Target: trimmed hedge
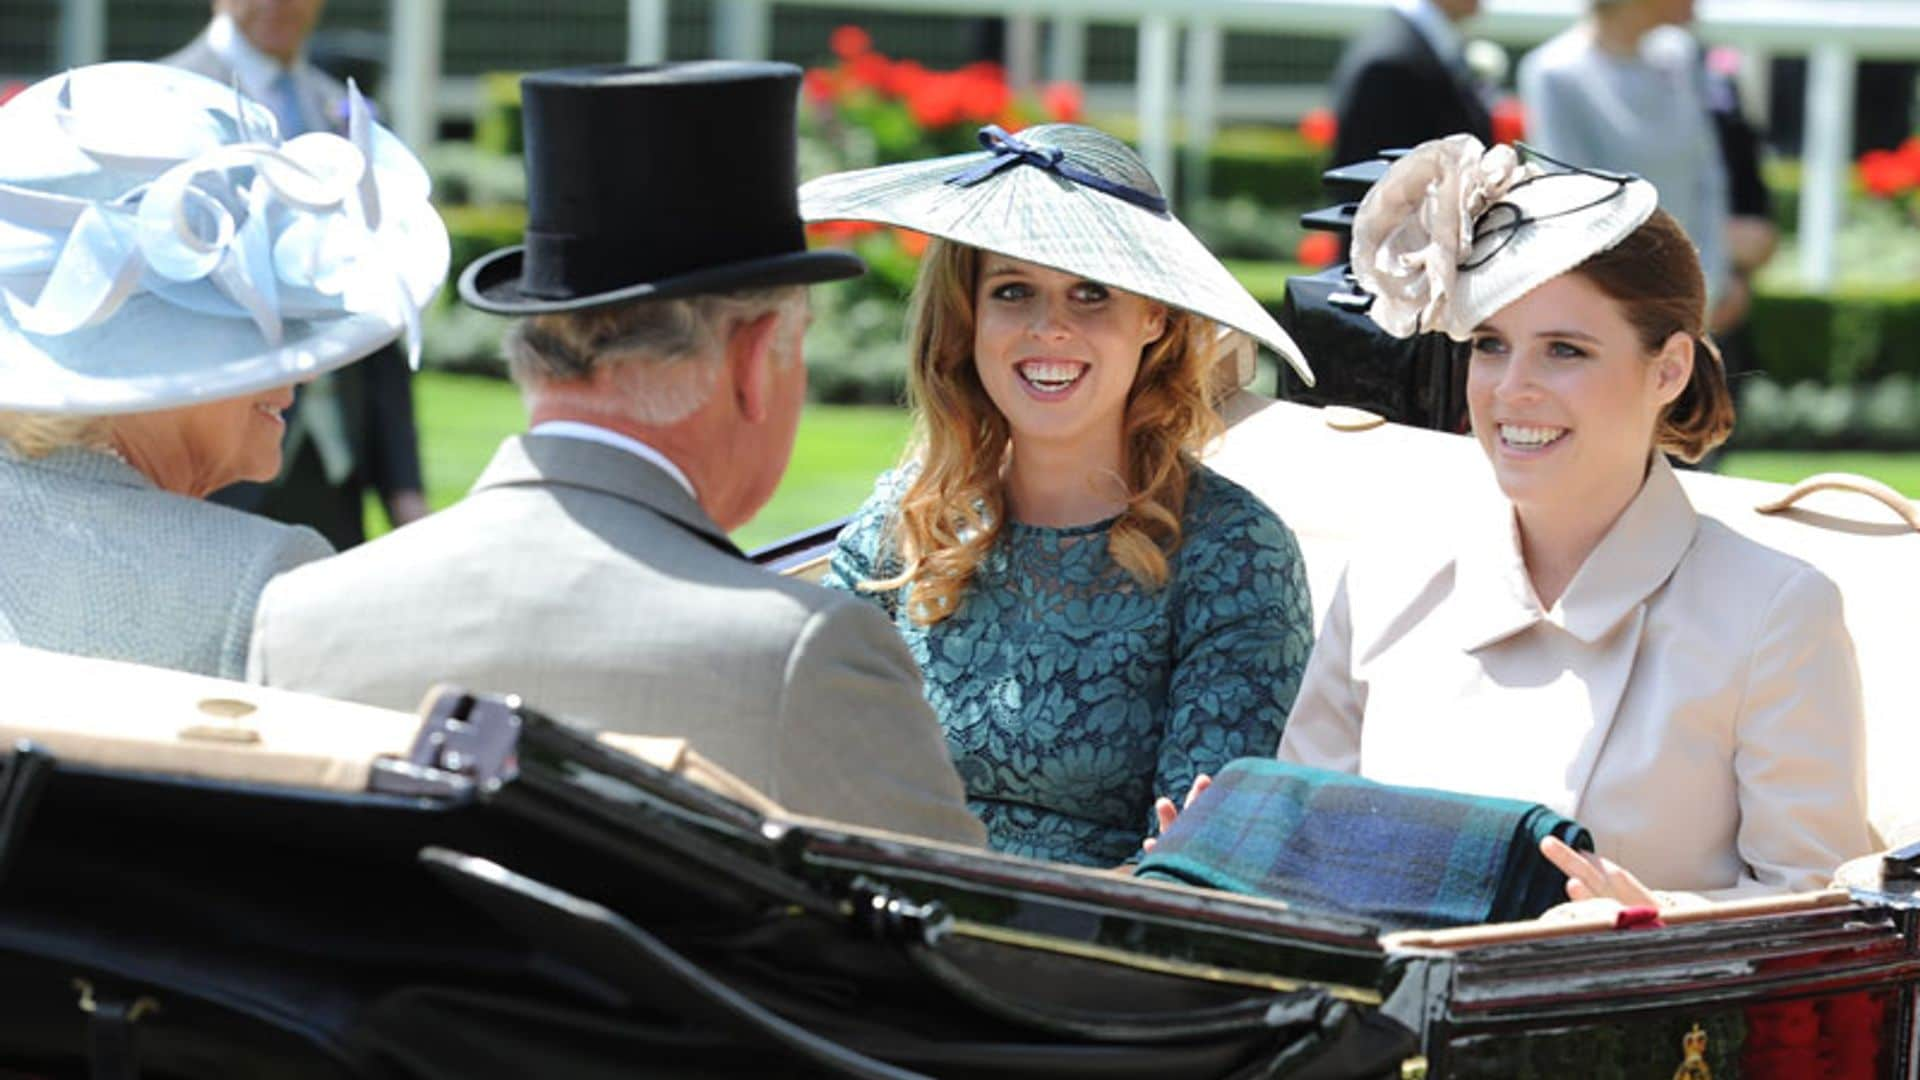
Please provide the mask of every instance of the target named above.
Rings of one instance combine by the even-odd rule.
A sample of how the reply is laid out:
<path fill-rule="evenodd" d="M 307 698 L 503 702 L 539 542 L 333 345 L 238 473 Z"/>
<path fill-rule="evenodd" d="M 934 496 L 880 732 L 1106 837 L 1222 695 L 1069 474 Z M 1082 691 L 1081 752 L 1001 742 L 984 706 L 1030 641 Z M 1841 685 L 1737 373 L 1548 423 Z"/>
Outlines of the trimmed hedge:
<path fill-rule="evenodd" d="M 480 100 L 475 119 L 474 144 L 485 152 L 501 155 L 519 155 L 524 148 L 521 96 L 519 82 L 522 74 L 516 72 L 490 72 L 479 79 Z"/>
<path fill-rule="evenodd" d="M 1827 295 L 1769 288 L 1756 293 L 1750 318 L 1751 334 L 1761 370 L 1783 386 L 1806 381 L 1834 384 L 1850 384 L 1898 374 L 1920 375 L 1920 283 L 1902 283 L 1879 286 L 1847 285 Z"/>
<path fill-rule="evenodd" d="M 1737 449 L 1823 450 L 1909 450 L 1920 448 L 1920 379 L 1898 373 L 1875 382 L 1852 385 L 1823 385 L 1807 381 L 1786 386 L 1766 377 L 1739 379 L 1736 427 L 1731 445 Z"/>
<path fill-rule="evenodd" d="M 493 205 L 455 206 L 440 207 L 440 212 L 449 232 L 451 255 L 448 281 L 450 287 L 441 294 L 449 299 L 454 291 L 451 287 L 470 263 L 493 250 L 521 243 L 526 221 L 526 208 L 518 204 L 497 204 Z"/>

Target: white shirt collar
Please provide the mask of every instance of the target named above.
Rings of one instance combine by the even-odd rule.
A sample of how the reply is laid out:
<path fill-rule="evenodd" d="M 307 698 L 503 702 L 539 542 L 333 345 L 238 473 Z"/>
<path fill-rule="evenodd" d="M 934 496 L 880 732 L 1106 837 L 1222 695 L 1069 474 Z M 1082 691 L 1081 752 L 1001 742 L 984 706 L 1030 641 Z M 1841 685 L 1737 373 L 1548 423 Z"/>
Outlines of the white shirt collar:
<path fill-rule="evenodd" d="M 535 425 L 528 432 L 533 435 L 564 437 L 599 443 L 626 451 L 661 468 L 698 502 L 698 496 L 686 474 L 662 453 L 642 442 L 627 435 L 584 422 L 564 420 L 550 420 Z"/>
<path fill-rule="evenodd" d="M 1460 59 L 1464 51 L 1463 37 L 1448 17 L 1430 0 L 1394 0 L 1394 7 L 1409 20 L 1443 62 L 1451 63 Z"/>
<path fill-rule="evenodd" d="M 237 27 L 230 15 L 223 13 L 215 15 L 207 30 L 206 37 L 209 47 L 232 68 L 244 91 L 257 100 L 267 101 L 272 84 L 281 74 L 295 73 L 304 61 L 304 55 L 297 57 L 293 65 L 282 65 L 279 61 L 256 48 Z"/>

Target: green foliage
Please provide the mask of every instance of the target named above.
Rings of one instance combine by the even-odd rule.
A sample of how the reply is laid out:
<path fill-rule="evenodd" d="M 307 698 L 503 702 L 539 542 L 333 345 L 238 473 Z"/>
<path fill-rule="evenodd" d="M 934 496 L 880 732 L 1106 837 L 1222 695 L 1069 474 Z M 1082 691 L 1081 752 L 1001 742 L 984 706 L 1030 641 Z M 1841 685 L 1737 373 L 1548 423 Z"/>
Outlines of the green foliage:
<path fill-rule="evenodd" d="M 1222 260 L 1229 270 L 1262 305 L 1277 313 L 1284 303 L 1286 286 L 1289 278 L 1309 273 L 1308 267 L 1289 261 L 1259 261 L 1236 259 Z"/>
<path fill-rule="evenodd" d="M 1208 196 L 1217 199 L 1248 198 L 1270 207 L 1322 205 L 1328 200 L 1319 176 L 1329 165 L 1327 149 L 1316 146 L 1296 130 L 1265 126 L 1236 126 L 1218 132 L 1208 152 Z M 1090 122 L 1138 146 L 1138 122 L 1130 116 L 1104 115 Z M 1183 138 L 1177 129 L 1173 138 Z"/>
<path fill-rule="evenodd" d="M 1871 383 L 1826 385 L 1808 380 L 1786 385 L 1765 377 L 1742 379 L 1738 386 L 1738 409 L 1733 444 L 1738 449 L 1820 450 L 1839 449 L 1920 450 L 1920 380 L 1908 374 L 1896 374 Z"/>
<path fill-rule="evenodd" d="M 1844 384 L 1902 373 L 1920 376 L 1920 352 L 1913 343 L 1920 340 L 1920 282 L 1896 280 L 1882 285 L 1848 283 L 1825 295 L 1790 288 L 1766 287 L 1755 296 L 1749 322 L 1762 371 L 1781 384 L 1811 381 Z"/>
<path fill-rule="evenodd" d="M 475 145 L 484 152 L 499 155 L 519 155 L 524 149 L 522 111 L 519 73 L 493 72 L 482 76 L 479 83 L 480 101 L 475 120 Z"/>
<path fill-rule="evenodd" d="M 441 213 L 448 229 L 451 247 L 449 281 L 456 281 L 470 263 L 492 250 L 521 243 L 526 221 L 526 208 L 518 204 L 443 206 Z"/>
<path fill-rule="evenodd" d="M 1296 131 L 1264 127 L 1260 129 L 1227 129 L 1215 139 L 1209 155 L 1209 194 L 1217 198 L 1247 197 L 1271 206 L 1316 206 L 1327 201 L 1320 175 L 1329 165 L 1327 150 L 1313 145 Z"/>
<path fill-rule="evenodd" d="M 1299 222 L 1302 212 L 1301 206 L 1276 206 L 1244 194 L 1229 198 L 1197 200 L 1190 203 L 1180 216 L 1184 222 L 1216 256 L 1224 260 L 1259 260 L 1269 262 L 1293 259 L 1304 232 Z"/>
<path fill-rule="evenodd" d="M 471 143 L 448 141 L 431 146 L 422 156 L 433 182 L 433 197 L 436 204 L 445 207 L 473 204 L 524 203 L 526 188 L 524 169 L 520 158 L 488 152 Z"/>
<path fill-rule="evenodd" d="M 771 503 L 733 537 L 742 547 L 751 549 L 852 512 L 867 497 L 878 474 L 896 462 L 906 441 L 909 426 L 906 414 L 899 409 L 810 405 L 803 413 L 790 466 Z M 527 418 L 516 389 L 504 380 L 424 371 L 415 381 L 415 396 L 429 506 L 439 510 L 463 497 L 504 438 L 525 428 Z M 384 514 L 370 512 L 367 521 L 376 531 L 384 527 Z"/>

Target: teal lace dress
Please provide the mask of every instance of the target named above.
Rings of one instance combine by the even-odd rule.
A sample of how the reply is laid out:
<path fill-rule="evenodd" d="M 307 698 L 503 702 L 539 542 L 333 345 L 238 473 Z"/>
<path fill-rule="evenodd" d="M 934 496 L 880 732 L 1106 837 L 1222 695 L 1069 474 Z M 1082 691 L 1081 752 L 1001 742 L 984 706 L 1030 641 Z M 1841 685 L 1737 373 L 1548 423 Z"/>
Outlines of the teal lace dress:
<path fill-rule="evenodd" d="M 1097 866 L 1115 866 L 1135 855 L 1151 824 L 1151 801 L 1159 793 L 1179 798 L 1199 772 L 1212 772 L 1236 757 L 1274 754 L 1311 648 L 1314 633 L 1303 563 L 1291 532 L 1255 495 L 1200 467 L 1190 485 L 1183 540 L 1164 588 L 1145 590 L 1107 556 L 1106 522 L 1066 529 L 1011 524 L 980 567 L 958 612 L 929 628 L 910 622 L 899 591 L 860 593 L 882 606 L 898 625 L 925 676 L 926 695 L 942 723 L 973 812 L 983 820 L 993 849 L 1023 856 Z M 826 584 L 844 589 L 897 573 L 890 522 L 907 479 L 889 472 L 839 539 Z"/>

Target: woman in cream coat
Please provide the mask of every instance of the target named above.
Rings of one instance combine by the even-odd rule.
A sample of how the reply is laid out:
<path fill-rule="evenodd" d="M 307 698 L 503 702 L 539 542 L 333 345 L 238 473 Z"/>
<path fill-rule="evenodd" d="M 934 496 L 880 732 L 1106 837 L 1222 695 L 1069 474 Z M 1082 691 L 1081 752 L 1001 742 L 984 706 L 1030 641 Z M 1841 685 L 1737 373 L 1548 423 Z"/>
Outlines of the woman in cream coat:
<path fill-rule="evenodd" d="M 1390 558 L 1356 557 L 1334 598 L 1279 751 L 1281 758 L 1385 781 L 1539 801 L 1591 828 L 1600 854 L 1588 858 L 1550 840 L 1543 851 L 1569 874 L 1569 896 L 1637 904 L 1685 902 L 1668 891 L 1716 897 L 1823 886 L 1839 862 L 1871 850 L 1864 791 L 1864 730 L 1857 673 L 1836 587 L 1812 567 L 1694 513 L 1666 458 L 1695 459 L 1726 437 L 1733 417 L 1719 356 L 1705 337 L 1705 284 L 1691 244 L 1642 179 L 1572 170 L 1542 174 L 1503 146 L 1486 152 L 1469 135 L 1427 144 L 1396 164 L 1363 204 L 1355 224 L 1354 271 L 1376 299 L 1373 316 L 1396 334 L 1435 328 L 1469 344 L 1468 409 L 1500 492 L 1415 562 L 1401 544 Z"/>

